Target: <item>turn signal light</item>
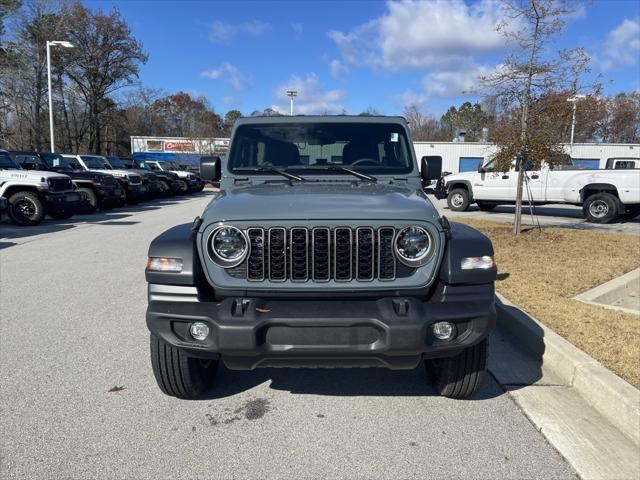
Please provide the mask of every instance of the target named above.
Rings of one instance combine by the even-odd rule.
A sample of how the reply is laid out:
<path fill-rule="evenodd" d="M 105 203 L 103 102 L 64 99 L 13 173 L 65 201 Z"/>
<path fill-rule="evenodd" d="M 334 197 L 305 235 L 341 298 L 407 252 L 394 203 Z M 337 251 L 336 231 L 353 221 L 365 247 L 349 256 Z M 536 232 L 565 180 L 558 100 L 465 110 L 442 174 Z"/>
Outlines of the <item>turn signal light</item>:
<path fill-rule="evenodd" d="M 167 272 L 178 273 L 182 271 L 183 262 L 182 259 L 176 258 L 152 257 L 148 257 L 147 266 L 147 271 L 163 272 Z"/>
<path fill-rule="evenodd" d="M 478 257 L 471 257 L 463 258 L 461 262 L 461 269 L 463 270 L 480 269 L 487 270 L 495 267 L 496 265 L 493 256 L 480 256 Z"/>

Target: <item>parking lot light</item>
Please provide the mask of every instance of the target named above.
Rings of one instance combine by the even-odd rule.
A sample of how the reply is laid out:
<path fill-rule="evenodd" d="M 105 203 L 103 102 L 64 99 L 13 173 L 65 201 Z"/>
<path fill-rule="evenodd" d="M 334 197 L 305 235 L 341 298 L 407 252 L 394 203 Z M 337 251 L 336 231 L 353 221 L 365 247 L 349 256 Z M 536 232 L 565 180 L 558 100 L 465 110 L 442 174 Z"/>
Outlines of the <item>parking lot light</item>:
<path fill-rule="evenodd" d="M 50 141 L 51 153 L 55 152 L 54 134 L 53 117 L 53 110 L 51 76 L 50 48 L 58 46 L 65 48 L 73 48 L 75 47 L 71 42 L 67 41 L 47 41 L 46 44 L 47 61 L 48 83 L 49 116 L 50 130 Z"/>

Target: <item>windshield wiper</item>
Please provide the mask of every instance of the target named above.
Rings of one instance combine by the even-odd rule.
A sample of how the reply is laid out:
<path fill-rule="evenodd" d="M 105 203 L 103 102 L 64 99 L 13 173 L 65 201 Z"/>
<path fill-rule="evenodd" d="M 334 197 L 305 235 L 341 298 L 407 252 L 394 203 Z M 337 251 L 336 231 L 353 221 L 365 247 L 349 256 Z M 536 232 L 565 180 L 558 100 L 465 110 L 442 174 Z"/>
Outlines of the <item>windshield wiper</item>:
<path fill-rule="evenodd" d="M 235 168 L 234 171 L 237 172 L 262 172 L 275 173 L 290 179 L 298 181 L 306 181 L 306 179 L 300 176 L 292 174 L 274 167 L 268 166 L 261 166 L 263 167 L 247 168 Z"/>
<path fill-rule="evenodd" d="M 377 178 L 371 175 L 365 174 L 343 166 L 339 165 L 328 165 L 324 166 L 319 166 L 321 167 L 316 166 L 309 168 L 312 169 L 324 170 L 333 171 L 339 171 L 343 172 L 348 173 L 354 176 L 371 182 L 375 183 L 379 180 Z"/>

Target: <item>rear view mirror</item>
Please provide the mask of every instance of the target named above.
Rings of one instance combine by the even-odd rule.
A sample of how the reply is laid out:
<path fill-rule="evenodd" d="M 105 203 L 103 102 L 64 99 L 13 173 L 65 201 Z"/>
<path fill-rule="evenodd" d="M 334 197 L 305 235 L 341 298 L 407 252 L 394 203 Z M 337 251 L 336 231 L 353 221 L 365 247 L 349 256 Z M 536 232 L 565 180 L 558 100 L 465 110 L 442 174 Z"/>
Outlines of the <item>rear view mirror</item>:
<path fill-rule="evenodd" d="M 212 182 L 216 182 L 220 181 L 221 177 L 221 158 L 216 156 L 208 156 L 200 158 L 200 174 L 201 178 L 205 181 Z"/>
<path fill-rule="evenodd" d="M 423 156 L 421 160 L 421 176 L 423 181 L 438 180 L 442 175 L 442 156 Z"/>

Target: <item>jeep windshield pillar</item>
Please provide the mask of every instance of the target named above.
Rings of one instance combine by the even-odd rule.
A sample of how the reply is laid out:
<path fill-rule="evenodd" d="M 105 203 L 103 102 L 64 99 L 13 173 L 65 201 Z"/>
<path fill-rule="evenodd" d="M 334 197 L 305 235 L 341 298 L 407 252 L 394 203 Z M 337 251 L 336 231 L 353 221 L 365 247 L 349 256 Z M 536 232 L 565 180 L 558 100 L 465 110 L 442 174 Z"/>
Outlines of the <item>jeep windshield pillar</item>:
<path fill-rule="evenodd" d="M 496 272 L 491 241 L 470 227 L 442 219 L 422 189 L 422 184 L 441 177 L 441 158 L 426 157 L 417 162 L 404 118 L 396 117 L 304 116 L 239 119 L 234 126 L 229 153 L 224 162 L 216 157 L 204 157 L 201 172 L 203 181 L 220 183 L 220 191 L 196 221 L 175 226 L 154 239 L 149 248 L 146 278 L 148 285 L 147 325 L 151 333 L 151 364 L 158 384 L 164 393 L 181 398 L 196 398 L 212 387 L 219 361 L 231 369 L 249 370 L 262 367 L 383 367 L 394 369 L 424 368 L 438 393 L 455 399 L 470 396 L 482 385 L 487 360 L 487 338 L 495 325 L 494 286 Z"/>

